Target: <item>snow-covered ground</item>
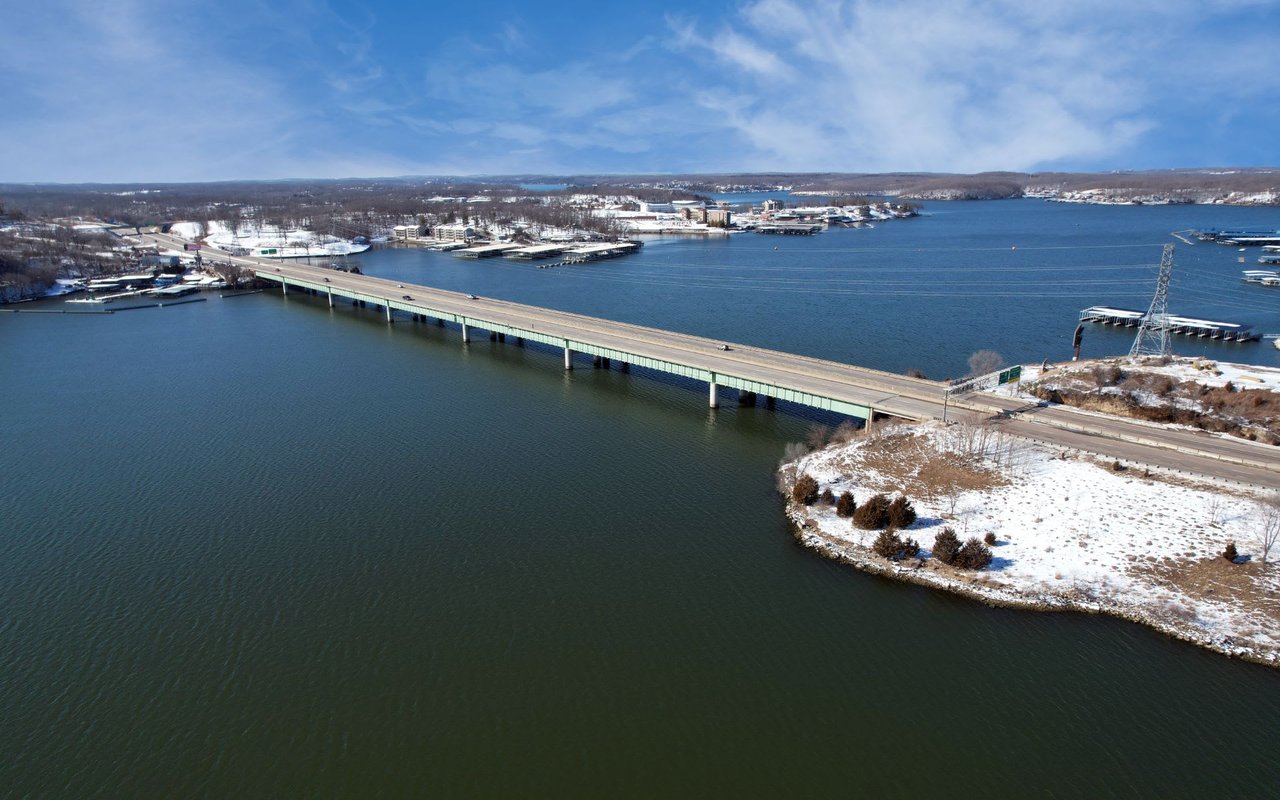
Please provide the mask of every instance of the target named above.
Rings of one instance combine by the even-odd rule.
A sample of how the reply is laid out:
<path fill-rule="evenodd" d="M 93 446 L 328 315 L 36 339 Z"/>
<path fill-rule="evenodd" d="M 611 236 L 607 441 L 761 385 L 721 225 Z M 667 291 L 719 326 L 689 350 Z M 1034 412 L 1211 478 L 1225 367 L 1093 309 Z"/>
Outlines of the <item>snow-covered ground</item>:
<path fill-rule="evenodd" d="M 1170 359 L 1118 357 L 1051 365 L 1025 365 L 1016 393 L 1030 403 L 1059 393 L 1081 413 L 1124 414 L 1132 418 L 1160 420 L 1148 423 L 1209 430 L 1271 444 L 1280 444 L 1280 405 L 1280 368 L 1230 363 L 1200 358 L 1175 357 Z M 1150 410 L 1175 409 L 1180 413 L 1133 414 L 1133 403 Z"/>
<path fill-rule="evenodd" d="M 969 594 L 996 603 L 1110 613 L 1152 625 L 1170 634 L 1231 654 L 1280 666 L 1280 564 L 1263 564 L 1260 537 L 1273 497 L 1163 476 L 1136 464 L 1115 472 L 1113 465 L 968 426 L 933 423 L 901 427 L 820 450 L 782 467 L 811 475 L 837 496 L 849 490 L 860 505 L 876 492 L 908 494 L 920 518 L 903 533 L 920 543 L 922 560 L 887 562 L 870 553 L 876 533 L 859 530 L 830 506 L 790 504 L 789 512 L 798 525 L 798 538 L 808 546 L 871 570 Z M 927 557 L 942 526 L 950 526 L 961 539 L 995 534 L 994 563 L 978 573 L 956 570 Z M 1228 541 L 1235 541 L 1243 563 L 1232 563 L 1220 556 Z M 1269 555 L 1280 562 L 1280 544 Z"/>

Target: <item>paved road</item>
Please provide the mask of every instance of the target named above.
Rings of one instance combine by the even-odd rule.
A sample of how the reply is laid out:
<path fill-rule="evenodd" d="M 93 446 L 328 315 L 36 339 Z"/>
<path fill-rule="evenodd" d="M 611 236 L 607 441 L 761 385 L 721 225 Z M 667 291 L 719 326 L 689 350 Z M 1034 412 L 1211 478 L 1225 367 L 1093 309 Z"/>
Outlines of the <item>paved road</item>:
<path fill-rule="evenodd" d="M 943 418 L 945 384 L 814 358 L 488 298 L 471 299 L 467 295 L 287 261 L 233 256 L 205 249 L 205 257 L 297 280 L 302 280 L 432 310 L 465 316 L 482 329 L 486 322 L 534 331 L 546 336 L 582 342 L 717 373 L 777 385 L 875 409 L 881 413 L 917 420 Z M 1089 413 L 1063 406 L 1041 407 L 995 393 L 978 393 L 950 403 L 947 418 L 983 419 L 999 413 L 999 424 L 1009 432 L 1065 448 L 1085 450 L 1125 461 L 1137 462 L 1280 489 L 1280 448 L 1194 431 L 1151 425 L 1134 420 Z M 151 235 L 152 241 L 180 250 L 185 240 L 166 235 Z"/>

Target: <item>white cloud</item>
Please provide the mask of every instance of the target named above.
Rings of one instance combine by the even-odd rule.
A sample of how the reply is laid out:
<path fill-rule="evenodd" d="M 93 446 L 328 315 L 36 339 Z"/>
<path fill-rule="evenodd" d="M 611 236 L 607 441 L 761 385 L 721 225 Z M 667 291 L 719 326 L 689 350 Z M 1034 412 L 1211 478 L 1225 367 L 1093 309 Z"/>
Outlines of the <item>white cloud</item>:
<path fill-rule="evenodd" d="M 725 122 L 748 147 L 742 168 L 779 169 L 974 171 L 1035 168 L 1115 156 L 1132 150 L 1162 112 L 1152 102 L 1174 90 L 1168 75 L 1182 76 L 1188 85 L 1207 84 L 1192 74 L 1199 67 L 1216 82 L 1249 80 L 1267 60 L 1249 46 L 1250 62 L 1226 56 L 1187 63 L 1171 40 L 1196 26 L 1205 6 L 1181 2 L 1135 4 L 1127 7 L 1090 0 L 1074 3 L 961 0 L 945 4 L 908 0 L 902 2 L 757 0 L 707 37 L 689 20 L 669 19 L 673 47 L 744 68 L 718 78 L 705 76 L 699 102 L 705 109 L 722 113 Z M 717 89 L 733 101 L 707 97 Z M 1261 79 L 1274 85 L 1275 70 Z"/>

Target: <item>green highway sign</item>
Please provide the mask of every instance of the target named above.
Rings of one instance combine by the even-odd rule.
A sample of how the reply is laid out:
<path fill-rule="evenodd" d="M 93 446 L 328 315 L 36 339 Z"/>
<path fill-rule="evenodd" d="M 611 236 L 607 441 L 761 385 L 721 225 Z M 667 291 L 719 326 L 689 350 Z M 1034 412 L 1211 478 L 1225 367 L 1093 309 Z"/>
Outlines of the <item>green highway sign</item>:
<path fill-rule="evenodd" d="M 999 373 L 998 384 L 1003 385 L 1009 383 L 1019 382 L 1021 374 L 1021 366 L 1014 366 Z"/>

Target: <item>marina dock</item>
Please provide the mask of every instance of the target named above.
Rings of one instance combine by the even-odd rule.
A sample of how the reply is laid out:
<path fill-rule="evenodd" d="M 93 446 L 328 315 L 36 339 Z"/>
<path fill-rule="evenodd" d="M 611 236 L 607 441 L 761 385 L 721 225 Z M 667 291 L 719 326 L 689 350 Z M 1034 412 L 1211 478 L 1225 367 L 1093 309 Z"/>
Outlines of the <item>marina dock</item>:
<path fill-rule="evenodd" d="M 1243 272 L 1243 280 L 1248 283 L 1256 283 L 1264 286 L 1273 287 L 1280 287 L 1280 272 L 1276 271 L 1262 270 L 1247 270 Z"/>
<path fill-rule="evenodd" d="M 823 225 L 814 223 L 795 223 L 775 222 L 760 225 L 755 228 L 756 233 L 778 235 L 813 235 L 822 231 Z"/>
<path fill-rule="evenodd" d="M 1169 332 L 1186 336 L 1238 342 L 1258 341 L 1262 335 L 1252 331 L 1250 325 L 1245 324 L 1207 320 L 1170 315 L 1165 319 Z M 1131 328 L 1137 328 L 1145 316 L 1145 312 L 1135 310 L 1098 306 L 1094 306 L 1081 311 L 1079 317 L 1080 321 Z"/>
<path fill-rule="evenodd" d="M 502 254 L 505 259 L 534 260 L 561 255 L 570 245 L 558 244 L 539 244 L 507 251 Z"/>
<path fill-rule="evenodd" d="M 1280 246 L 1280 231 L 1232 229 L 1224 230 L 1210 229 L 1196 232 L 1196 237 L 1203 241 L 1209 241 L 1232 246 Z"/>
<path fill-rule="evenodd" d="M 581 263 L 618 257 L 637 251 L 642 245 L 638 242 L 625 241 L 617 242 L 588 244 L 568 250 L 563 263 L 571 264 Z"/>
<path fill-rule="evenodd" d="M 499 256 L 508 251 L 521 248 L 521 245 L 513 243 L 491 243 L 457 250 L 453 252 L 453 256 L 464 258 L 487 258 Z"/>

